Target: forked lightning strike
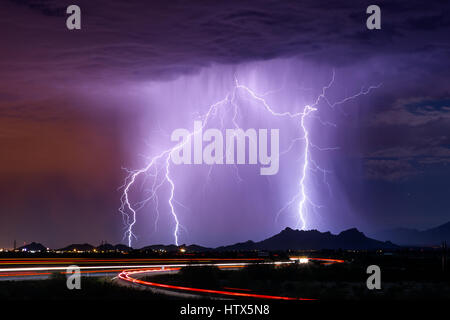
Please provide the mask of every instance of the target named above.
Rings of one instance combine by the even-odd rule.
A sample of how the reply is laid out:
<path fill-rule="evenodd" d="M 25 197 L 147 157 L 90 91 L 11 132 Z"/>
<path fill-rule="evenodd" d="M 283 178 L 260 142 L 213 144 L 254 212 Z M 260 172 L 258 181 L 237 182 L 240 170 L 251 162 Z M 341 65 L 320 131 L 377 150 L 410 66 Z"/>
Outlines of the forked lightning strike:
<path fill-rule="evenodd" d="M 308 171 L 318 171 L 323 174 L 325 183 L 329 186 L 326 180 L 326 174 L 330 172 L 320 167 L 311 157 L 310 147 L 314 147 L 320 150 L 333 150 L 337 148 L 320 148 L 311 143 L 309 130 L 306 124 L 307 117 L 318 110 L 318 105 L 322 99 L 331 108 L 344 103 L 359 96 L 367 94 L 373 89 L 378 88 L 381 84 L 377 86 L 372 86 L 340 101 L 331 103 L 326 96 L 326 92 L 333 84 L 335 75 L 334 71 L 329 85 L 323 87 L 322 92 L 317 98 L 314 104 L 305 106 L 302 111 L 296 113 L 275 111 L 265 100 L 263 95 L 259 95 L 251 89 L 235 80 L 235 84 L 229 94 L 223 99 L 210 106 L 206 113 L 201 117 L 202 123 L 200 130 L 204 129 L 210 120 L 217 115 L 218 109 L 231 105 L 233 109 L 233 114 L 231 120 L 234 126 L 239 129 L 237 118 L 239 106 L 236 101 L 236 95 L 238 91 L 246 92 L 251 98 L 258 102 L 260 106 L 271 115 L 275 117 L 284 117 L 292 119 L 298 128 L 300 136 L 293 139 L 290 146 L 284 153 L 289 152 L 294 144 L 300 140 L 304 140 L 303 159 L 299 180 L 298 191 L 288 203 L 280 209 L 277 215 L 298 202 L 298 219 L 297 226 L 303 229 L 307 229 L 307 213 L 308 207 L 315 209 L 321 207 L 312 201 L 308 195 L 307 189 Z M 176 186 L 170 171 L 170 164 L 173 154 L 177 152 L 197 134 L 199 130 L 192 130 L 187 139 L 151 158 L 146 166 L 140 169 L 132 171 L 127 170 L 128 174 L 122 187 L 121 205 L 119 210 L 123 217 L 126 228 L 124 238 L 128 240 L 128 245 L 131 246 L 133 238 L 137 238 L 132 230 L 136 223 L 136 213 L 148 203 L 153 200 L 158 220 L 159 214 L 159 200 L 158 191 L 166 184 L 169 188 L 169 196 L 167 200 L 175 225 L 173 233 L 175 244 L 179 245 L 179 232 L 182 227 L 174 206 L 179 203 L 174 199 Z M 153 179 L 149 193 L 144 199 L 133 204 L 130 199 L 131 188 L 136 188 L 137 180 L 140 176 L 149 177 Z M 318 117 L 313 117 L 325 125 L 333 125 L 332 123 L 324 122 Z"/>

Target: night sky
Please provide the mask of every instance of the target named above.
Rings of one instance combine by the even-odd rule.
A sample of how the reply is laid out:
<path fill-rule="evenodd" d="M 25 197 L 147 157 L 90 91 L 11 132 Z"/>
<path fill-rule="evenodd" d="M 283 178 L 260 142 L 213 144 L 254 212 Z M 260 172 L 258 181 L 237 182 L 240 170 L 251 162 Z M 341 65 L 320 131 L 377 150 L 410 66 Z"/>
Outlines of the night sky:
<path fill-rule="evenodd" d="M 123 168 L 138 169 L 146 165 L 149 157 L 172 145 L 169 134 L 176 128 L 192 128 L 195 114 L 206 112 L 208 105 L 224 98 L 237 80 L 264 95 L 274 109 L 294 111 L 314 102 L 335 75 L 334 82 L 326 94 L 330 102 L 339 101 L 371 86 L 380 86 L 367 94 L 330 109 L 322 99 L 318 106 L 320 119 L 334 124 L 328 126 L 314 120 L 308 121 L 312 142 L 321 147 L 340 147 L 331 151 L 314 151 L 314 157 L 320 166 L 330 171 L 327 175 L 328 187 L 317 172 L 311 174 L 308 193 L 321 208 L 308 213 L 308 229 L 337 232 L 354 226 L 367 233 L 399 226 L 425 229 L 450 221 L 450 6 L 448 1 L 377 1 L 382 13 L 382 30 L 366 29 L 366 7 L 373 2 L 343 1 L 244 0 L 138 1 L 100 0 L 93 1 L 11 0 L 0 3 L 0 247 L 12 247 L 14 239 L 19 243 L 36 241 L 53 248 L 81 242 L 97 245 L 103 240 L 126 243 L 122 218 L 119 211 L 122 184 L 127 174 Z M 303 148 L 300 141 L 289 154 L 281 156 L 279 174 L 268 177 L 259 176 L 259 166 L 238 168 L 243 181 L 237 183 L 234 168 L 215 165 L 208 181 L 208 166 L 173 166 L 173 176 L 176 183 L 177 213 L 184 228 L 179 233 L 180 243 L 214 246 L 249 240 L 261 240 L 297 223 L 295 204 L 276 217 L 277 212 L 296 192 Z M 169 190 L 164 187 L 161 191 L 158 222 L 152 203 L 137 213 L 135 247 L 158 243 L 173 243 L 173 221 L 164 202 Z M 257 103 L 242 94 L 239 98 L 247 120 L 246 125 L 279 128 L 281 145 L 285 147 L 296 133 L 286 122 L 272 119 L 258 109 Z M 82 30 L 70 31 L 66 28 L 66 6 L 75 3 L 82 8 Z M 139 201 L 146 188 L 145 180 L 133 192 L 133 201 Z"/>

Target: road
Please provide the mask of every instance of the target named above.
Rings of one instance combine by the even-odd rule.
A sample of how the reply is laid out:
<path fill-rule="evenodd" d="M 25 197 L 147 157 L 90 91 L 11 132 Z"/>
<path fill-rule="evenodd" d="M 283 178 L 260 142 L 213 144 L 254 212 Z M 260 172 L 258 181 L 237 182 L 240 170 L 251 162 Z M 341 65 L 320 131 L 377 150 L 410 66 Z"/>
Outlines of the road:
<path fill-rule="evenodd" d="M 184 298 L 199 298 L 207 296 L 210 298 L 221 299 L 237 299 L 242 298 L 282 300 L 293 300 L 310 301 L 315 299 L 266 295 L 241 291 L 250 291 L 252 290 L 237 288 L 223 288 L 226 290 L 216 290 L 179 286 L 141 280 L 140 278 L 163 273 L 172 273 L 177 272 L 182 268 L 173 266 L 170 266 L 158 269 L 154 268 L 143 270 L 123 270 L 118 276 L 119 279 L 128 283 L 134 286 L 145 287 L 155 292 Z M 211 264 L 221 269 L 225 268 L 236 269 L 249 264 Z M 277 262 L 263 263 L 266 264 L 273 264 L 280 265 L 294 263 L 289 261 L 287 262 Z"/>
<path fill-rule="evenodd" d="M 221 269 L 238 269 L 253 264 L 263 264 L 280 265 L 296 263 L 308 263 L 311 259 L 324 264 L 343 263 L 343 260 L 319 258 L 292 257 L 287 261 L 265 261 L 259 258 L 247 259 L 217 259 L 206 258 L 184 259 L 95 259 L 77 258 L 73 259 L 61 258 L 36 259 L 32 258 L 12 259 L 0 259 L 0 281 L 44 280 L 50 278 L 54 272 L 65 274 L 68 266 L 75 265 L 79 267 L 82 276 L 91 276 L 110 277 L 120 285 L 124 285 L 147 289 L 163 294 L 185 298 L 190 297 L 202 297 L 206 296 L 218 299 L 248 298 L 261 299 L 292 300 L 317 300 L 308 298 L 271 296 L 256 293 L 244 288 L 223 288 L 223 290 L 213 290 L 172 285 L 141 280 L 142 278 L 165 273 L 177 273 L 182 267 L 191 266 L 215 266 Z"/>
<path fill-rule="evenodd" d="M 47 279 L 54 273 L 65 273 L 68 266 L 75 265 L 79 267 L 83 276 L 107 276 L 111 275 L 115 276 L 123 270 L 129 269 L 171 266 L 174 265 L 181 266 L 185 266 L 189 264 L 210 264 L 232 262 L 258 262 L 264 260 L 259 258 L 241 259 L 203 258 L 184 258 L 154 259 L 102 259 L 80 258 L 2 258 L 0 261 L 0 281 L 17 280 L 26 280 Z"/>

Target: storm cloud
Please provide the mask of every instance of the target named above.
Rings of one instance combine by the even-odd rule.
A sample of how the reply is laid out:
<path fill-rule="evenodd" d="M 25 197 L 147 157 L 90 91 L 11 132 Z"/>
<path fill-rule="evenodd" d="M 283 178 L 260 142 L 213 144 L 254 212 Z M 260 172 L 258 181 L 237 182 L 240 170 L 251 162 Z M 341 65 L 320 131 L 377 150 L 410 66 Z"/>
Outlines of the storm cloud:
<path fill-rule="evenodd" d="M 50 246 L 63 246 L 69 241 L 120 241 L 123 230 L 117 210 L 123 176 L 122 166 L 135 168 L 142 164 L 143 158 L 160 147 L 154 133 L 191 123 L 181 121 L 191 115 L 189 104 L 208 104 L 222 94 L 236 73 L 265 90 L 282 88 L 276 99 L 283 107 L 314 101 L 335 70 L 336 80 L 329 92 L 331 100 L 337 101 L 371 85 L 381 85 L 373 93 L 339 108 L 330 118 L 336 125 L 335 131 L 324 132 L 320 142 L 339 145 L 339 150 L 322 158 L 333 172 L 334 196 L 324 200 L 328 207 L 314 226 L 320 229 L 338 231 L 346 227 L 374 228 L 395 225 L 426 227 L 447 221 L 450 150 L 450 99 L 448 71 L 450 67 L 450 21 L 448 1 L 377 1 L 382 10 L 382 30 L 366 30 L 366 11 L 369 1 L 294 1 L 290 0 L 150 1 L 88 0 L 76 1 L 82 12 L 82 30 L 70 31 L 65 28 L 66 10 L 73 0 L 11 0 L 0 3 L 0 137 L 2 152 L 0 159 L 1 245 L 8 246 L 13 238 L 25 241 L 39 240 Z M 242 196 L 235 201 L 246 206 L 244 214 L 229 214 L 226 200 L 212 199 L 222 206 L 209 230 L 204 224 L 187 223 L 191 234 L 190 241 L 208 245 L 262 238 L 278 231 L 283 226 L 272 224 L 279 193 L 268 187 L 264 198 L 273 205 L 264 205 L 260 197 Z M 195 213 L 200 222 L 208 217 L 211 208 L 199 203 Z M 171 237 L 148 236 L 142 226 L 143 243 L 151 241 L 170 242 Z M 160 127 L 165 118 L 171 121 L 169 128 Z M 239 224 L 239 230 L 233 233 L 233 225 Z M 216 185 L 220 192 L 227 187 Z"/>

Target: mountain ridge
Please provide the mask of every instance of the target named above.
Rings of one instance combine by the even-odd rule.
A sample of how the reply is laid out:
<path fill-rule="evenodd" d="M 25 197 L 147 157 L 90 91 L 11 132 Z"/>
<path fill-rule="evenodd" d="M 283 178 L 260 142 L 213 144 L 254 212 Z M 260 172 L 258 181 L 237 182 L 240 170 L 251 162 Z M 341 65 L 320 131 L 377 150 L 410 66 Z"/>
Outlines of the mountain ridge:
<path fill-rule="evenodd" d="M 316 230 L 296 230 L 287 227 L 278 233 L 266 239 L 259 241 L 248 240 L 244 242 L 239 242 L 234 244 L 210 248 L 194 244 L 188 245 L 183 244 L 178 246 L 173 244 L 166 245 L 158 244 L 145 246 L 137 250 L 146 251 L 161 251 L 174 252 L 183 249 L 189 252 L 230 251 L 242 251 L 265 250 L 271 251 L 300 250 L 342 249 L 357 250 L 394 249 L 400 247 L 389 241 L 381 241 L 370 238 L 356 228 L 352 228 L 344 230 L 337 234 L 333 234 L 329 231 L 323 232 Z M 95 249 L 99 251 L 128 251 L 133 249 L 123 244 L 113 245 L 106 243 L 102 243 L 98 248 L 84 242 L 84 244 L 71 244 L 56 251 L 92 251 Z"/>
<path fill-rule="evenodd" d="M 441 225 L 432 228 L 426 229 L 421 231 L 416 229 L 410 228 L 404 228 L 400 227 L 381 231 L 371 234 L 371 237 L 380 240 L 389 240 L 399 244 L 399 245 L 412 246 L 431 246 L 440 245 L 444 241 L 450 242 L 450 221 Z"/>
<path fill-rule="evenodd" d="M 329 232 L 321 232 L 317 230 L 310 230 L 306 231 L 300 230 L 294 230 L 287 227 L 279 233 L 262 241 L 256 242 L 251 241 L 243 242 L 228 246 L 217 247 L 216 250 L 224 251 L 247 250 L 310 250 L 333 249 L 348 249 L 361 250 L 365 249 L 369 250 L 380 249 L 394 249 L 399 247 L 391 242 L 383 242 L 366 237 L 362 232 L 355 228 L 351 228 L 343 231 L 336 235 Z"/>

